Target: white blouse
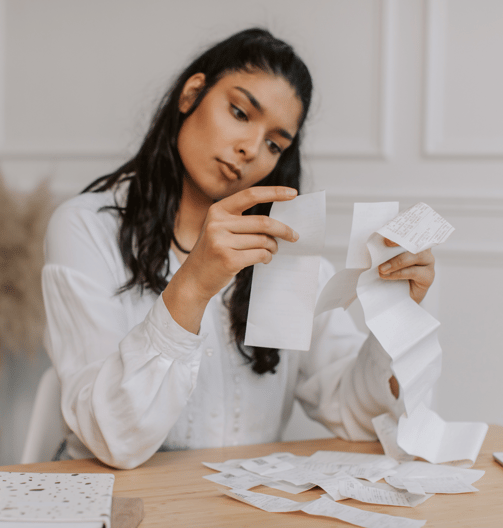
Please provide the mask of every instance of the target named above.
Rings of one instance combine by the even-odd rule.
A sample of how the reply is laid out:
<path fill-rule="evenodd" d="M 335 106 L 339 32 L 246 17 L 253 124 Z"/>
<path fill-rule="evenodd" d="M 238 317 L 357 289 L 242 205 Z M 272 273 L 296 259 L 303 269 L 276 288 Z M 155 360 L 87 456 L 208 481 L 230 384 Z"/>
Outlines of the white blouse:
<path fill-rule="evenodd" d="M 388 381 L 391 375 L 389 358 L 372 335 L 367 339 L 358 331 L 348 314 L 340 309 L 324 313 L 315 319 L 311 349 L 307 352 L 283 350 L 275 374 L 256 375 L 239 352 L 230 334 L 229 314 L 222 301 L 222 292 L 211 299 L 204 314 L 199 335 L 188 332 L 173 320 L 161 297 L 147 290 L 142 295 L 138 287 L 117 295 L 117 291 L 130 277 L 118 247 L 119 218 L 116 212 L 98 209 L 114 203 L 113 191 L 80 195 L 62 204 L 51 217 L 46 237 L 46 264 L 43 270 L 43 287 L 47 321 L 46 346 L 61 382 L 63 416 L 73 432 L 68 441 L 70 455 L 76 458 L 94 455 L 106 464 L 120 468 L 133 468 L 145 461 L 162 446 L 167 449 L 199 448 L 278 441 L 290 417 L 294 398 L 298 399 L 307 413 L 342 438 L 358 440 L 375 439 L 371 418 L 389 410 L 399 415 L 403 404 L 391 394 Z M 320 268 L 320 289 L 335 272 L 325 259 Z M 177 271 L 179 264 L 174 253 L 170 251 L 171 275 Z"/>

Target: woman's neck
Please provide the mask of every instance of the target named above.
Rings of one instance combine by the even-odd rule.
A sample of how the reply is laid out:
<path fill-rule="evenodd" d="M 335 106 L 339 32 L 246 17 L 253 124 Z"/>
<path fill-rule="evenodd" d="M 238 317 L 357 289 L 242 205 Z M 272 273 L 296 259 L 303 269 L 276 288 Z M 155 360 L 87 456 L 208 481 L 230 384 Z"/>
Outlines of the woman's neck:
<path fill-rule="evenodd" d="M 188 179 L 184 179 L 182 194 L 178 211 L 175 222 L 175 228 L 174 233 L 179 246 L 186 251 L 190 251 L 196 243 L 205 220 L 207 212 L 212 203 L 200 192 L 194 187 Z M 181 265 L 185 260 L 188 254 L 178 248 L 172 243 L 172 247 Z"/>

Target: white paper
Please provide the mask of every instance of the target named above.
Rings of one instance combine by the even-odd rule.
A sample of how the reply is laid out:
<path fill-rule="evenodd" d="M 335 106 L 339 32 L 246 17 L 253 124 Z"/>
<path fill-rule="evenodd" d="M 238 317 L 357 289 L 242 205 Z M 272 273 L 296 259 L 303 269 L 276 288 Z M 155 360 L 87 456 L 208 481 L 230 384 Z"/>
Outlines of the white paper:
<path fill-rule="evenodd" d="M 403 449 L 399 447 L 397 442 L 398 422 L 392 413 L 385 413 L 372 419 L 375 432 L 381 444 L 386 455 L 400 462 L 410 461 L 414 459 L 414 455 L 407 454 Z"/>
<path fill-rule="evenodd" d="M 203 465 L 211 469 L 218 471 L 227 471 L 231 468 L 240 468 L 242 463 L 247 459 L 231 459 L 222 463 L 216 462 L 218 463 L 212 462 L 202 462 Z"/>
<path fill-rule="evenodd" d="M 341 482 L 345 480 L 353 478 L 343 472 L 339 472 L 334 475 L 321 475 L 313 477 L 313 483 L 322 488 L 334 501 L 344 500 L 347 498 L 342 495 L 339 490 Z"/>
<path fill-rule="evenodd" d="M 429 493 L 436 494 L 456 494 L 474 492 L 479 490 L 463 480 L 458 476 L 434 477 L 419 477 L 407 479 L 401 479 L 393 476 L 387 478 L 387 482 L 396 488 L 402 488 L 412 493 L 423 494 Z"/>
<path fill-rule="evenodd" d="M 294 243 L 278 240 L 278 250 L 269 264 L 258 264 L 254 266 L 246 331 L 244 345 L 249 346 L 257 346 L 308 351 L 310 347 L 318 283 L 319 270 L 325 235 L 325 191 L 303 195 L 287 202 L 274 202 L 269 216 L 286 224 L 299 233 L 299 239 Z"/>
<path fill-rule="evenodd" d="M 295 466 L 288 462 L 288 457 L 279 457 L 275 455 L 271 455 L 267 456 L 246 460 L 241 463 L 241 467 L 247 470 L 264 476 L 293 469 Z"/>
<path fill-rule="evenodd" d="M 267 477 L 265 477 L 243 470 L 232 468 L 231 470 L 224 472 L 204 476 L 203 478 L 224 486 L 232 488 L 248 489 L 265 484 L 271 480 Z"/>
<path fill-rule="evenodd" d="M 401 491 L 396 489 L 392 486 L 382 483 L 365 483 L 353 478 L 341 480 L 339 487 L 339 492 L 344 497 L 350 498 L 367 503 L 398 506 L 413 507 L 417 506 L 432 496 L 424 494 L 416 495 L 406 491 Z"/>
<path fill-rule="evenodd" d="M 472 469 L 443 464 L 436 464 L 420 461 L 413 461 L 401 464 L 397 467 L 397 471 L 393 478 L 429 478 L 458 476 L 464 481 L 471 484 L 477 481 L 485 474 L 485 470 Z"/>
<path fill-rule="evenodd" d="M 331 277 L 321 292 L 316 303 L 315 311 L 314 315 L 315 317 L 323 312 L 341 307 L 346 310 L 356 298 L 356 289 L 359 277 L 364 270 L 360 269 L 345 269 L 338 272 Z"/>
<path fill-rule="evenodd" d="M 357 509 L 331 500 L 325 497 L 322 497 L 306 506 L 301 510 L 309 514 L 330 517 L 338 519 L 354 525 L 366 528 L 420 528 L 427 522 L 422 520 L 417 520 L 383 514 Z"/>
<path fill-rule="evenodd" d="M 469 461 L 471 466 L 475 462 L 489 427 L 485 423 L 459 422 L 445 422 L 434 412 L 421 403 L 409 417 L 402 416 L 399 421 L 397 442 L 399 446 L 407 452 L 420 457 L 432 463 L 440 463 L 465 460 Z"/>
<path fill-rule="evenodd" d="M 400 386 L 406 411 L 410 414 L 416 406 L 427 397 L 433 385 L 440 375 L 441 369 L 441 349 L 438 341 L 437 330 L 440 323 L 414 301 L 410 297 L 408 281 L 386 281 L 379 278 L 378 266 L 404 250 L 400 248 L 385 246 L 381 235 L 374 233 L 367 244 L 372 258 L 372 268 L 360 275 L 357 288 L 357 293 L 363 309 L 366 324 L 392 360 L 391 368 Z"/>
<path fill-rule="evenodd" d="M 314 481 L 318 479 L 322 479 L 327 476 L 319 471 L 314 471 L 300 466 L 289 470 L 276 473 L 271 476 L 276 480 L 283 480 L 292 484 L 299 486 L 316 483 Z"/>
<path fill-rule="evenodd" d="M 444 242 L 454 230 L 452 226 L 429 206 L 423 203 L 418 203 L 405 211 L 377 231 L 380 235 L 397 243 L 408 251 L 415 254 L 430 248 Z"/>
<path fill-rule="evenodd" d="M 369 238 L 376 230 L 398 215 L 399 211 L 399 206 L 398 202 L 380 202 L 376 203 L 354 203 L 353 218 L 346 262 L 346 268 L 367 269 L 371 267 L 371 259 L 366 245 Z"/>
<path fill-rule="evenodd" d="M 416 461 L 401 464 L 397 469 L 396 474 L 386 478 L 386 482 L 397 488 L 405 489 L 413 493 L 460 493 L 464 493 L 476 491 L 478 490 L 471 485 L 484 475 L 485 471 L 464 468 L 446 465 L 432 464 L 426 462 Z"/>
<path fill-rule="evenodd" d="M 228 490 L 222 489 L 221 491 L 225 494 L 235 499 L 253 506 L 267 512 L 280 513 L 298 511 L 302 509 L 308 503 L 299 502 L 284 498 L 275 496 L 252 492 L 247 490 L 239 489 L 232 489 Z"/>
<path fill-rule="evenodd" d="M 324 496 L 314 501 L 298 502 L 279 497 L 256 493 L 245 490 L 235 489 L 222 489 L 222 492 L 230 497 L 268 512 L 280 513 L 300 511 L 313 515 L 324 516 L 339 519 L 354 525 L 366 528 L 420 528 L 427 522 L 370 512 L 346 506 L 325 497 Z"/>
<path fill-rule="evenodd" d="M 346 467 L 351 466 L 371 466 L 374 468 L 393 469 L 397 467 L 398 463 L 393 459 L 384 455 L 349 452 L 330 451 L 320 450 L 309 457 L 302 463 L 302 467 L 313 470 L 320 471 L 324 473 L 334 473 L 340 471 Z"/>
<path fill-rule="evenodd" d="M 264 485 L 271 488 L 276 489 L 292 494 L 298 494 L 309 490 L 316 486 L 316 484 L 312 483 L 305 484 L 301 485 L 295 485 L 285 481 L 278 480 L 270 481 L 270 480 L 262 485 Z"/>

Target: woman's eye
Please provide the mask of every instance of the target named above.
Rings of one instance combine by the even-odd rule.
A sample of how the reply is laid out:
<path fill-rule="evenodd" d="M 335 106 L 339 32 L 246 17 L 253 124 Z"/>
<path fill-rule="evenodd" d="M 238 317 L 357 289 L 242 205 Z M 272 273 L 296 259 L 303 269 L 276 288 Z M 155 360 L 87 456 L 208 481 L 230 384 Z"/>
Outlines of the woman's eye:
<path fill-rule="evenodd" d="M 267 140 L 267 143 L 270 151 L 274 154 L 281 154 L 282 152 L 282 150 L 279 145 L 270 140 Z"/>
<path fill-rule="evenodd" d="M 231 110 L 234 116 L 239 120 L 247 121 L 247 115 L 239 108 L 232 104 L 231 105 Z"/>

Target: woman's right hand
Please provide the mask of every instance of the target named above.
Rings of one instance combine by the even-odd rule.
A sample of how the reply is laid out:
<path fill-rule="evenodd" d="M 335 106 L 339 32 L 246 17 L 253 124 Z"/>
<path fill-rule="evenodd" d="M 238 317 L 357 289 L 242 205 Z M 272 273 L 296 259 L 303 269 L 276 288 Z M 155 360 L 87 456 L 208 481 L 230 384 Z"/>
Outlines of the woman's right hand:
<path fill-rule="evenodd" d="M 264 215 L 241 215 L 244 211 L 259 203 L 291 200 L 297 195 L 297 191 L 288 187 L 274 186 L 261 187 L 257 185 L 236 193 L 213 204 L 209 209 L 198 239 L 190 254 L 170 282 L 163 294 L 164 301 L 173 318 L 183 327 L 194 333 L 198 332 L 201 319 L 208 301 L 231 281 L 242 268 L 259 263 L 269 263 L 277 250 L 276 237 L 294 243 L 298 238 L 298 234 L 285 224 Z"/>

